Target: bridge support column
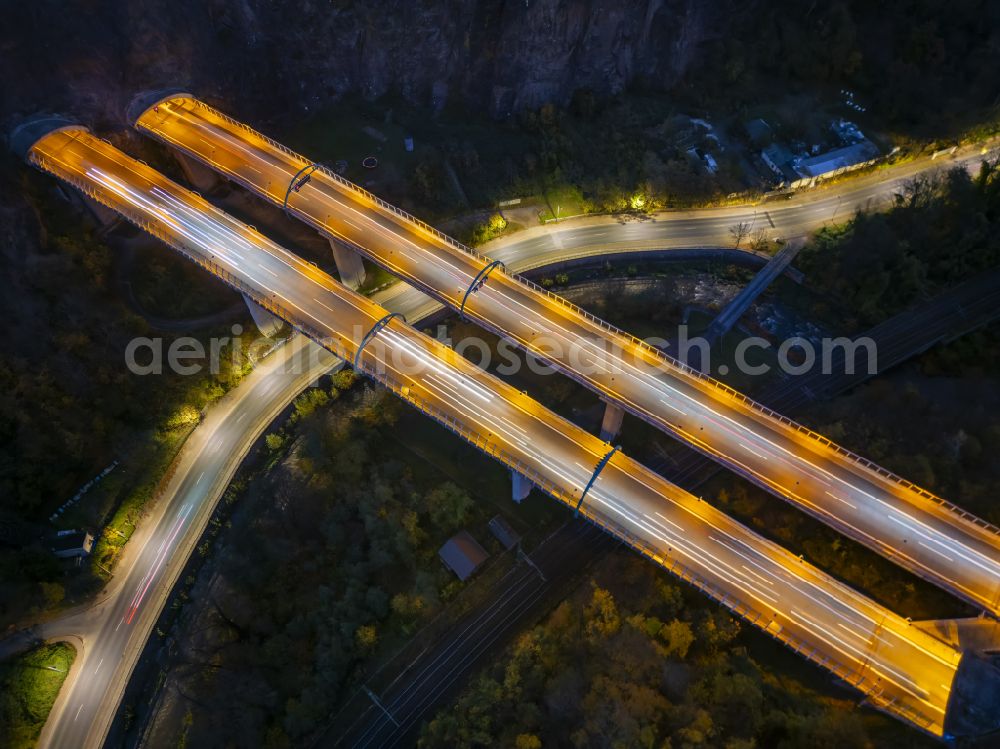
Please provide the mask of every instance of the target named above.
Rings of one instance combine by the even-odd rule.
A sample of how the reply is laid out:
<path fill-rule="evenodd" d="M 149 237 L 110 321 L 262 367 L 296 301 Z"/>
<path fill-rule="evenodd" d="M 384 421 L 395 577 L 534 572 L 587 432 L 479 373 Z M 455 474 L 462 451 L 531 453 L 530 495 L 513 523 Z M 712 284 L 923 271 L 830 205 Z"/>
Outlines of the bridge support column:
<path fill-rule="evenodd" d="M 121 216 L 116 212 L 84 194 L 79 194 L 82 199 L 84 205 L 101 225 L 100 233 L 102 234 L 108 231 L 120 222 Z M 74 191 L 74 195 L 78 194 Z"/>
<path fill-rule="evenodd" d="M 515 502 L 519 503 L 525 499 L 531 491 L 533 484 L 524 476 L 511 468 L 512 488 L 512 497 Z"/>
<path fill-rule="evenodd" d="M 331 237 L 329 241 L 341 281 L 346 286 L 355 290 L 365 281 L 366 273 L 361 256 L 353 249 L 342 244 Z"/>
<path fill-rule="evenodd" d="M 624 414 L 624 410 L 620 407 L 607 402 L 600 432 L 600 438 L 605 441 L 609 442 L 619 435 L 621 430 Z"/>
<path fill-rule="evenodd" d="M 257 327 L 261 334 L 267 337 L 273 337 L 282 325 L 282 321 L 277 317 L 254 301 L 245 294 L 242 294 L 244 299 Z"/>
<path fill-rule="evenodd" d="M 189 183 L 197 190 L 203 193 L 209 193 L 223 183 L 222 178 L 214 171 L 184 154 L 173 151 L 175 158 Z"/>

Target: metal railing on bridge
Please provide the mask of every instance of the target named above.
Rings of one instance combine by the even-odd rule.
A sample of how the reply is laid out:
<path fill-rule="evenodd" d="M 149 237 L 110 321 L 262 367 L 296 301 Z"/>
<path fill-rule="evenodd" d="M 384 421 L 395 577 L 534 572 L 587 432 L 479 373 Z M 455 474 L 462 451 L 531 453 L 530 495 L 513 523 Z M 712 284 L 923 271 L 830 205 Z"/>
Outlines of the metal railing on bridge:
<path fill-rule="evenodd" d="M 1000 528 L 865 458 L 835 443 L 831 440 L 758 402 L 722 382 L 667 354 L 661 350 L 601 319 L 551 291 L 520 275 L 503 271 L 505 275 L 543 295 L 609 333 L 626 340 L 648 356 L 728 395 L 752 413 L 774 420 L 873 473 L 881 478 L 940 506 L 964 521 L 995 535 L 1000 535 Z M 316 170 L 345 189 L 362 196 L 376 205 L 438 239 L 445 244 L 486 264 L 492 263 L 492 259 L 465 245 L 404 210 L 397 207 L 321 164 Z M 181 96 L 167 100 L 198 109 L 204 109 L 232 126 L 252 135 L 288 157 L 296 168 L 309 167 L 313 162 L 264 134 L 193 97 Z M 230 171 L 223 169 L 247 188 L 257 192 L 260 188 Z M 371 255 L 368 250 L 344 239 L 362 254 Z M 295 211 L 308 220 L 316 220 L 300 211 Z M 169 140 L 164 134 L 149 130 L 159 137 Z M 640 413 L 631 411 L 641 418 L 648 419 Z M 434 294 L 437 289 L 424 289 Z"/>
<path fill-rule="evenodd" d="M 585 504 L 577 509 L 585 518 L 670 573 L 689 584 L 804 657 L 833 673 L 865 694 L 874 706 L 926 728 L 933 724 L 932 720 L 907 706 L 881 697 L 881 687 L 867 676 L 867 665 L 859 673 L 829 658 L 776 623 L 774 613 L 757 610 L 716 587 L 678 559 L 665 556 L 662 551 Z M 67 182 L 92 199 L 113 210 L 137 227 L 162 241 L 257 303 L 321 345 L 340 355 L 348 354 L 355 342 L 341 334 L 336 335 L 343 347 L 340 351 L 329 349 L 335 338 L 300 320 L 275 300 L 189 248 L 174 234 L 165 230 L 159 221 L 149 219 L 140 211 L 109 198 L 106 192 L 56 161 L 34 150 L 28 156 L 33 164 Z M 396 381 L 377 369 L 362 365 L 359 371 L 381 385 L 485 454 L 524 476 L 542 491 L 571 509 L 577 506 L 580 489 L 567 490 L 495 442 L 414 393 L 412 389 Z"/>

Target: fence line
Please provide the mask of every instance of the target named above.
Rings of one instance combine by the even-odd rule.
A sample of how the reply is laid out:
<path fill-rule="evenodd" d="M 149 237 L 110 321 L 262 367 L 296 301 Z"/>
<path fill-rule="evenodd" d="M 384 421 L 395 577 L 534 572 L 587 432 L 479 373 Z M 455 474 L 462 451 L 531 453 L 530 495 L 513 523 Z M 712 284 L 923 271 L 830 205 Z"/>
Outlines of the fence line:
<path fill-rule="evenodd" d="M 584 318 L 605 331 L 630 343 L 655 360 L 724 393 L 734 399 L 751 412 L 776 421 L 800 435 L 821 445 L 883 479 L 938 505 L 962 520 L 995 535 L 1000 535 L 1000 528 L 865 458 L 758 402 L 729 386 L 673 357 L 581 308 L 564 298 L 522 276 L 503 270 L 505 275 L 556 302 L 572 313 Z M 360 195 L 399 218 L 414 225 L 450 247 L 485 263 L 492 262 L 490 258 L 463 244 L 404 210 L 393 205 L 320 164 L 317 170 L 343 188 Z M 203 109 L 234 127 L 260 139 L 301 166 L 314 163 L 273 139 L 195 98 L 182 96 L 170 100 L 197 109 Z M 252 190 L 260 190 L 258 186 L 239 180 Z M 371 253 L 353 245 L 365 254 Z"/>
<path fill-rule="evenodd" d="M 585 506 L 578 509 L 588 520 L 680 579 L 690 584 L 737 615 L 818 665 L 830 671 L 864 693 L 874 706 L 904 718 L 925 729 L 933 723 L 929 718 L 893 700 L 882 699 L 879 687 L 865 676 L 865 668 L 857 672 L 829 659 L 776 623 L 773 612 L 764 625 L 767 614 L 733 598 L 678 560 L 669 558 L 646 541 L 589 507 Z M 270 311 L 328 349 L 332 338 L 312 326 L 295 321 L 294 316 L 271 299 L 218 265 L 205 260 L 174 235 L 164 229 L 159 219 L 151 219 L 142 212 L 108 197 L 104 190 L 33 149 L 28 158 L 34 165 L 68 182 L 88 196 L 115 211 L 139 228 L 162 241 Z M 370 369 L 362 364 L 360 371 L 482 452 L 523 475 L 545 493 L 569 507 L 575 506 L 577 490 L 569 490 L 555 483 L 532 466 L 459 420 L 376 369 Z M 350 340 L 341 334 L 340 340 Z"/>

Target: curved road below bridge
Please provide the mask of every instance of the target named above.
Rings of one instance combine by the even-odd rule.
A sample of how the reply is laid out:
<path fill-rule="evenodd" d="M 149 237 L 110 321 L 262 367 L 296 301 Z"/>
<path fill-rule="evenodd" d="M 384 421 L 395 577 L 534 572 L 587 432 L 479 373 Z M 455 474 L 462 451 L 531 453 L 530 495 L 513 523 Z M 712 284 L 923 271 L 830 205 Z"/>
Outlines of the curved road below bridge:
<path fill-rule="evenodd" d="M 308 363 L 289 372 L 278 357 L 270 357 L 213 409 L 185 446 L 166 491 L 129 545 L 118 572 L 102 598 L 90 608 L 40 626 L 31 634 L 47 639 L 68 639 L 82 649 L 42 735 L 42 746 L 60 746 L 57 737 L 84 736 L 92 725 L 109 725 L 126 683 L 111 683 L 110 673 L 128 674 L 143 647 L 174 582 L 224 490 L 252 443 L 299 392 L 336 364 L 332 356 L 298 334 L 281 349 L 288 354 L 283 360 L 307 358 Z M 659 214 L 648 220 L 623 222 L 609 217 L 591 217 L 530 229 L 495 241 L 483 248 L 484 253 L 504 260 L 515 273 L 604 253 L 726 246 L 731 244 L 728 227 L 740 221 L 768 221 L 777 236 L 794 236 L 847 216 L 857 208 L 882 207 L 914 175 L 940 164 L 915 163 L 826 189 L 775 207 L 740 207 Z M 440 304 L 400 282 L 375 297 L 380 304 L 417 321 L 442 308 Z M 145 605 L 136 611 L 137 626 L 128 628 L 128 638 L 114 628 L 140 587 Z M 957 162 L 972 167 L 982 156 L 972 153 Z M 19 641 L 4 643 L 10 651 Z"/>

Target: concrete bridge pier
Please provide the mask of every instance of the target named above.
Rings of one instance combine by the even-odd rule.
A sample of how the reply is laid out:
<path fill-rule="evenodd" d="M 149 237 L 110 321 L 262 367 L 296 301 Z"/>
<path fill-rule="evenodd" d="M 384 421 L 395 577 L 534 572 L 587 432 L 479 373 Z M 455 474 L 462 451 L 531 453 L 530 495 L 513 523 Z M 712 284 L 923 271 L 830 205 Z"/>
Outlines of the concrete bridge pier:
<path fill-rule="evenodd" d="M 608 443 L 620 434 L 625 411 L 619 406 L 606 402 L 605 410 L 600 433 L 600 438 Z"/>
<path fill-rule="evenodd" d="M 254 301 L 244 293 L 242 295 L 253 318 L 261 334 L 267 337 L 273 337 L 283 324 L 280 319 Z"/>
<path fill-rule="evenodd" d="M 366 273 L 361 256 L 353 249 L 332 238 L 328 238 L 330 244 L 340 279 L 344 285 L 352 289 L 358 289 L 365 279 Z"/>
<path fill-rule="evenodd" d="M 173 155 L 181 168 L 188 182 L 197 190 L 203 193 L 208 193 L 220 186 L 223 182 L 222 178 L 214 171 L 185 155 L 173 150 Z"/>
<path fill-rule="evenodd" d="M 101 226 L 101 234 L 105 233 L 115 226 L 122 220 L 120 214 L 86 195 L 81 193 L 74 192 L 74 196 L 79 195 L 82 200 L 84 207 L 91 213 Z"/>
<path fill-rule="evenodd" d="M 512 487 L 512 497 L 515 502 L 519 503 L 526 498 L 533 488 L 533 484 L 523 475 L 515 470 L 511 469 Z"/>

